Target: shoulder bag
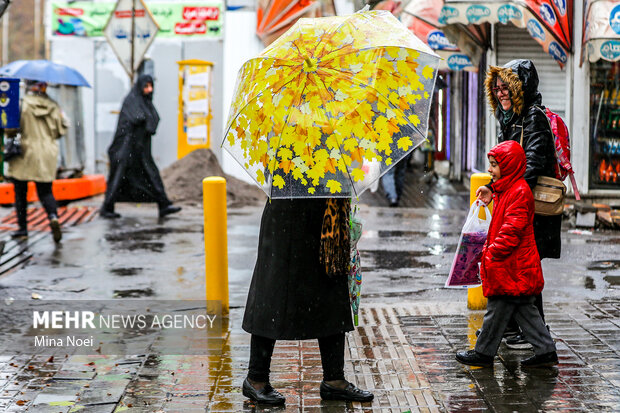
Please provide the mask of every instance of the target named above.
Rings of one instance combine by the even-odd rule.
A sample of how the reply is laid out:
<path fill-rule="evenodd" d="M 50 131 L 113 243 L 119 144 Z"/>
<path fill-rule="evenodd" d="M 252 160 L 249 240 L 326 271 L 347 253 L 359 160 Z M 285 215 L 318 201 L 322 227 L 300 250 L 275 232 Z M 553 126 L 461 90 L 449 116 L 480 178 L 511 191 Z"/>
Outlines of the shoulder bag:
<path fill-rule="evenodd" d="M 535 203 L 535 214 L 546 216 L 550 216 L 559 215 L 563 213 L 565 195 L 566 193 L 566 188 L 562 181 L 553 177 L 543 176 L 539 176 L 536 185 L 532 191 Z M 522 130 L 521 134 L 520 145 L 523 146 L 523 133 L 524 128 L 522 123 Z"/>
<path fill-rule="evenodd" d="M 19 135 L 7 138 L 5 145 L 3 156 L 5 161 L 9 161 L 22 155 L 22 149 L 20 141 Z"/>

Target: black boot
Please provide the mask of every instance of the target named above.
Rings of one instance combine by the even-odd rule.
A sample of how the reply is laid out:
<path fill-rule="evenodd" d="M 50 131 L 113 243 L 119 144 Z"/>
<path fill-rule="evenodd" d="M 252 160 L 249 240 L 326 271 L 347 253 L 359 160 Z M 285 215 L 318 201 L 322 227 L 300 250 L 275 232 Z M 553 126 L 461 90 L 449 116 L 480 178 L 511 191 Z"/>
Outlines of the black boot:
<path fill-rule="evenodd" d="M 474 350 L 465 351 L 457 352 L 456 356 L 456 360 L 463 364 L 474 366 L 487 367 L 493 365 L 493 361 L 494 357 L 489 356 L 479 353 Z"/>
<path fill-rule="evenodd" d="M 178 206 L 169 205 L 167 206 L 159 209 L 159 218 L 162 218 L 166 216 L 174 213 L 178 213 L 182 208 Z"/>
<path fill-rule="evenodd" d="M 62 238 L 62 234 L 60 224 L 57 215 L 53 215 L 49 218 L 50 222 L 50 226 L 54 242 L 59 243 L 60 242 Z"/>
<path fill-rule="evenodd" d="M 18 229 L 18 230 L 11 232 L 11 238 L 18 239 L 24 239 L 28 237 L 28 233 L 27 229 Z"/>
<path fill-rule="evenodd" d="M 521 367 L 525 368 L 532 367 L 550 367 L 554 365 L 558 364 L 558 359 L 556 351 L 552 351 L 541 355 L 535 355 L 531 357 L 521 361 Z"/>
<path fill-rule="evenodd" d="M 114 212 L 113 208 L 106 207 L 105 205 L 100 208 L 99 213 L 102 218 L 109 219 L 114 219 L 119 218 L 122 216 L 119 214 Z"/>

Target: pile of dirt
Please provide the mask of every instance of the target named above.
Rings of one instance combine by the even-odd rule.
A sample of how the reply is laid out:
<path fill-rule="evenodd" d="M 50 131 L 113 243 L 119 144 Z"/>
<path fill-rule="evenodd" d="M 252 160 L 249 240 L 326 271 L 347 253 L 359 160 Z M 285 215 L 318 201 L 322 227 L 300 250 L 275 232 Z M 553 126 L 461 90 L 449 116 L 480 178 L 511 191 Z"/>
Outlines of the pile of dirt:
<path fill-rule="evenodd" d="M 267 199 L 264 192 L 254 184 L 250 184 L 224 173 L 216 157 L 210 149 L 196 149 L 163 170 L 161 174 L 168 196 L 173 202 L 191 204 L 202 205 L 202 180 L 209 176 L 218 176 L 226 178 L 227 196 L 227 205 L 237 207 L 262 203 Z"/>

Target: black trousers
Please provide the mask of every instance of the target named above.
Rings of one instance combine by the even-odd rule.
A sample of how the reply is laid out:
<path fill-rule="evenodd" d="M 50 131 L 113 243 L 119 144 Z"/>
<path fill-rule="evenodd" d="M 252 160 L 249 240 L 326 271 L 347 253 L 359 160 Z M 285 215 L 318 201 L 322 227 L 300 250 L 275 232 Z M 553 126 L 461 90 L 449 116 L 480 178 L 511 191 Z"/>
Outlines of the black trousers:
<path fill-rule="evenodd" d="M 20 230 L 27 230 L 27 208 L 28 204 L 27 199 L 27 195 L 28 181 L 23 181 L 11 178 L 11 182 L 14 184 L 15 200 L 15 207 L 17 216 L 18 224 Z M 52 192 L 52 182 L 35 182 L 38 197 L 46 212 L 48 217 L 57 216 L 57 205 Z"/>
<path fill-rule="evenodd" d="M 323 370 L 323 378 L 325 381 L 344 380 L 344 353 L 345 333 L 319 338 L 318 340 Z M 248 378 L 257 382 L 269 382 L 270 366 L 276 340 L 270 339 L 252 334 L 251 339 L 251 343 Z"/>

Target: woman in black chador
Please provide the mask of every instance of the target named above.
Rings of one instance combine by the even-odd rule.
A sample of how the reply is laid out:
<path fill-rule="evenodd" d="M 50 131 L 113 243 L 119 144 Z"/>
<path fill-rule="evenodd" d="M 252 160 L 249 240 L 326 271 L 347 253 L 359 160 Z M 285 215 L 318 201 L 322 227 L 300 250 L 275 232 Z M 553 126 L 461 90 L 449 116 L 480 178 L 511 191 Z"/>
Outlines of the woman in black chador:
<path fill-rule="evenodd" d="M 153 78 L 149 75 L 141 75 L 123 103 L 113 141 L 108 150 L 110 162 L 110 169 L 104 203 L 101 208 L 100 215 L 105 218 L 119 218 L 119 214 L 114 212 L 114 203 L 119 202 L 157 202 L 159 209 L 159 216 L 162 217 L 180 211 L 181 207 L 173 206 L 167 196 L 157 167 L 151 155 L 151 137 L 156 131 L 159 120 L 158 114 L 152 102 L 153 88 Z"/>

